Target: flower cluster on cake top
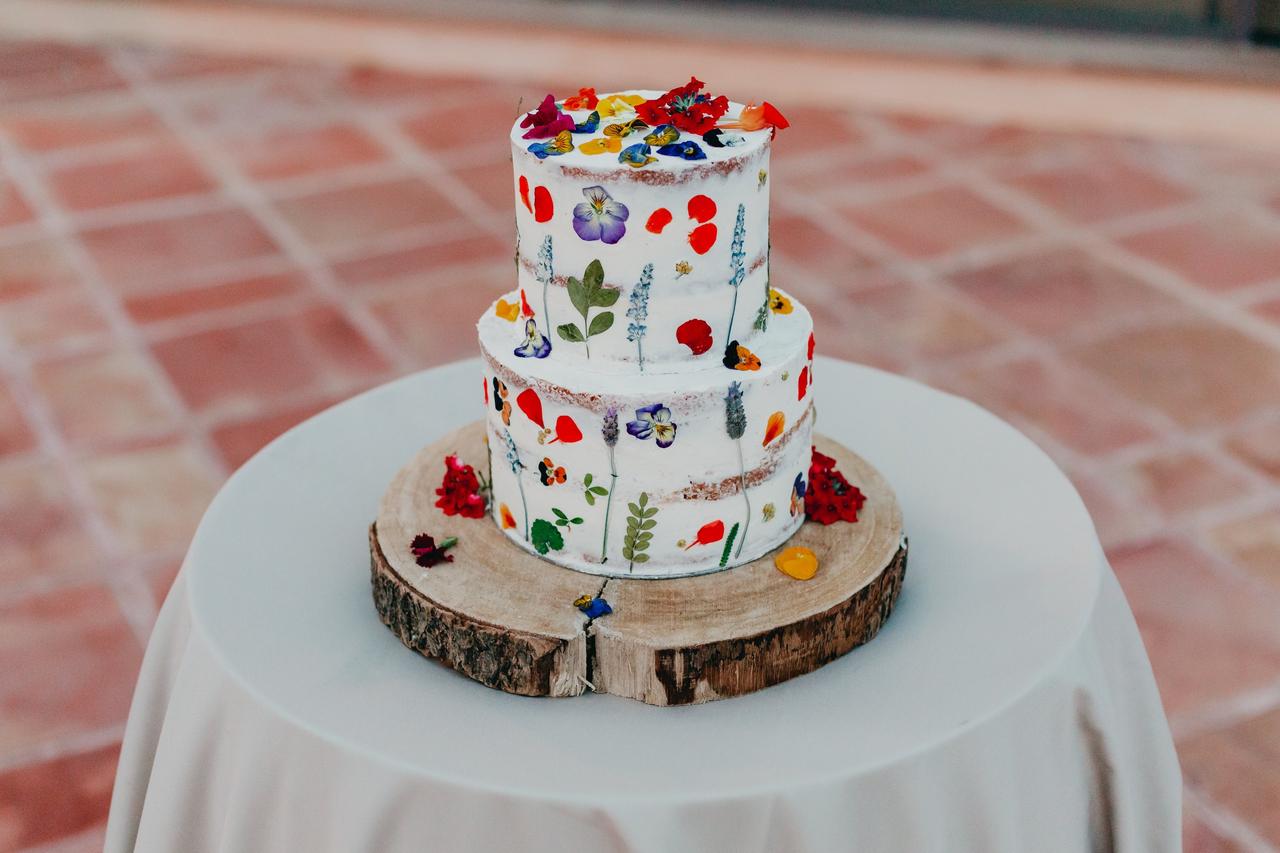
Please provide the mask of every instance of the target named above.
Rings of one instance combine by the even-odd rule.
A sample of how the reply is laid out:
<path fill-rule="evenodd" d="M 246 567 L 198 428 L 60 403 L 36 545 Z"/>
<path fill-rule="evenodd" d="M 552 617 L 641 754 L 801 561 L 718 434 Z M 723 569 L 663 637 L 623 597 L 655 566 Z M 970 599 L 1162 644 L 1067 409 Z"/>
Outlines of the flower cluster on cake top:
<path fill-rule="evenodd" d="M 665 158 L 693 161 L 707 159 L 706 148 L 736 147 L 745 144 L 746 138 L 736 131 L 758 131 L 768 129 L 773 133 L 790 125 L 779 110 L 768 102 L 746 105 L 735 118 L 727 116 L 731 104 L 726 96 L 706 93 L 703 82 L 692 76 L 688 83 L 651 98 L 629 93 L 598 95 L 593 87 L 580 88 L 578 94 L 559 101 L 547 94 L 536 109 L 523 116 L 519 124 L 524 139 L 532 140 L 527 149 L 540 159 L 566 154 L 576 149 L 587 156 L 614 154 L 618 162 L 640 170 Z M 581 119 L 572 114 L 587 112 Z M 575 136 L 591 137 L 580 142 Z"/>

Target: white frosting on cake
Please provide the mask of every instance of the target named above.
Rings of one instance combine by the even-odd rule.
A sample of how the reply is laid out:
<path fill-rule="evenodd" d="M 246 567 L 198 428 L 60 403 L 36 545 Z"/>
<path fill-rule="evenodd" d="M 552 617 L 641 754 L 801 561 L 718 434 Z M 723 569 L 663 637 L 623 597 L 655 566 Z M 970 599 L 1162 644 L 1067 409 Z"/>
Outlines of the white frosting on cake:
<path fill-rule="evenodd" d="M 518 280 L 541 332 L 549 338 L 554 357 L 582 354 L 585 346 L 564 341 L 555 331 L 559 325 L 583 319 L 571 303 L 565 284 L 569 275 L 580 279 L 591 260 L 601 261 L 606 287 L 630 293 L 652 263 L 652 281 L 646 332 L 638 346 L 623 330 L 590 341 L 592 370 L 635 373 L 643 350 L 646 373 L 668 370 L 697 357 L 675 338 L 679 325 L 699 318 L 711 326 L 713 345 L 701 360 L 716 361 L 730 339 L 751 347 L 753 328 L 768 289 L 769 156 L 771 131 L 725 131 L 744 140 L 739 146 L 712 147 L 693 134 L 681 132 L 678 140 L 695 142 L 707 158 L 699 161 L 653 153 L 656 160 L 638 170 L 619 162 L 617 153 L 584 154 L 576 147 L 605 134 L 573 134 L 574 148 L 567 154 L 539 159 L 527 149 L 549 140 L 525 140 L 518 121 L 511 132 L 515 183 L 519 265 Z M 617 243 L 582 239 L 574 229 L 574 207 L 590 203 L 584 192 L 596 186 L 627 211 Z M 745 278 L 736 290 L 730 285 L 732 245 L 739 208 L 743 211 L 742 260 Z M 658 234 L 646 227 L 651 217 L 662 208 L 672 216 Z M 621 139 L 622 147 L 640 143 L 652 127 Z M 635 114 L 600 119 L 600 129 L 635 118 Z M 690 236 L 700 226 L 702 240 L 715 231 L 711 244 L 691 245 Z M 627 327 L 625 299 L 615 309 L 615 322 Z M 569 112 L 577 122 L 585 121 L 591 110 Z M 731 103 L 728 116 L 737 116 L 743 105 Z M 696 203 L 691 217 L 690 202 L 697 197 L 711 201 Z M 545 275 L 548 240 L 551 276 Z M 639 91 L 636 95 L 656 97 L 659 92 Z M 731 334 L 727 331 L 731 313 L 734 317 Z"/>
<path fill-rule="evenodd" d="M 512 324 L 489 311 L 478 325 L 484 358 L 494 513 L 501 525 L 504 505 L 511 515 L 506 532 L 515 542 L 532 549 L 525 527 L 540 518 L 555 525 L 558 510 L 582 523 L 559 528 L 565 544 L 544 556 L 569 567 L 593 573 L 669 576 L 719 570 L 726 538 L 736 523 L 740 530 L 725 566 L 751 561 L 785 541 L 803 520 L 803 506 L 792 506 L 797 474 L 807 481 L 814 416 L 808 346 L 812 325 L 808 312 L 798 303 L 789 315 L 775 315 L 757 347 L 763 367 L 753 372 L 690 365 L 684 372 L 622 376 L 594 372 L 570 363 L 515 357 L 511 350 Z M 633 564 L 622 555 L 630 505 L 644 492 L 657 512 L 646 562 Z M 675 432 L 669 446 L 659 447 L 656 434 L 641 439 L 628 432 L 628 424 L 637 420 L 637 410 L 657 403 L 668 409 Z M 730 439 L 726 429 L 726 395 L 731 382 L 739 382 L 745 426 L 741 440 Z M 594 495 L 594 506 L 585 501 L 587 474 L 595 486 L 613 490 L 607 548 L 604 542 L 605 495 Z M 702 527 L 723 521 L 723 536 L 713 542 L 687 548 Z M 617 438 L 612 454 L 603 434 L 606 415 L 611 407 L 617 412 Z M 583 437 L 568 443 L 558 439 L 558 419 L 568 416 Z M 520 464 L 518 484 L 508 457 L 507 435 L 514 443 Z M 771 417 L 780 426 L 765 444 Z M 745 473 L 750 514 L 740 488 Z M 538 464 L 549 458 L 552 462 L 545 477 Z M 766 521 L 766 505 L 772 505 L 772 518 Z M 563 483 L 554 475 L 562 467 Z M 534 409 L 538 423 L 525 410 Z"/>
<path fill-rule="evenodd" d="M 539 158 L 554 139 L 525 139 L 518 120 L 511 133 L 518 234 L 518 289 L 497 301 L 478 323 L 485 373 L 494 518 L 514 542 L 567 567 L 598 574 L 665 577 L 719 570 L 753 560 L 784 542 L 804 520 L 802 490 L 812 456 L 812 321 L 806 309 L 783 293 L 770 298 L 768 282 L 768 161 L 772 130 L 727 130 L 738 144 L 716 148 L 694 133 L 668 131 L 679 148 L 693 141 L 704 156 L 698 159 L 658 154 L 654 143 L 643 168 L 631 168 L 614 153 L 586 154 L 581 145 L 606 138 L 605 127 L 636 118 L 628 112 L 602 118 L 595 133 L 572 133 L 572 150 Z M 615 149 L 641 143 L 652 126 L 622 138 Z M 744 108 L 731 102 L 721 123 L 732 122 Z M 591 110 L 568 113 L 581 124 Z M 659 209 L 671 215 L 647 227 Z"/>

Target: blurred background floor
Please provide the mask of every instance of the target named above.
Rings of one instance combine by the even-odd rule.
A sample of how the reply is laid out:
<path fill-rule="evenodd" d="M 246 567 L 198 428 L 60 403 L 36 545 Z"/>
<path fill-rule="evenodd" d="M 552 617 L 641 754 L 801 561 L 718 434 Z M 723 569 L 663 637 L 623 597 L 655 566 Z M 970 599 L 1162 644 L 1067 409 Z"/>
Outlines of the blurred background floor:
<path fill-rule="evenodd" d="M 87 851 L 99 848 L 123 723 L 145 640 L 204 506 L 226 476 L 277 433 L 338 400 L 409 371 L 475 354 L 474 319 L 512 285 L 512 188 L 504 135 L 521 99 L 530 106 L 546 91 L 487 77 L 419 75 L 343 62 L 238 58 L 151 47 L 0 42 L 0 851 Z M 816 309 L 820 352 L 901 372 L 974 399 L 1025 430 L 1067 470 L 1085 498 L 1142 629 L 1181 751 L 1187 786 L 1187 851 L 1280 850 L 1280 173 L 1274 148 L 1204 143 L 1197 134 L 1141 137 L 957 120 L 948 109 L 907 113 L 780 102 L 793 124 L 775 148 L 772 234 L 774 279 Z M 709 78 L 712 88 L 748 99 L 750 82 Z M 694 67 L 643 79 L 676 84 Z M 561 79 L 558 95 L 595 80 Z M 1006 68 L 1013 85 L 1039 72 Z"/>

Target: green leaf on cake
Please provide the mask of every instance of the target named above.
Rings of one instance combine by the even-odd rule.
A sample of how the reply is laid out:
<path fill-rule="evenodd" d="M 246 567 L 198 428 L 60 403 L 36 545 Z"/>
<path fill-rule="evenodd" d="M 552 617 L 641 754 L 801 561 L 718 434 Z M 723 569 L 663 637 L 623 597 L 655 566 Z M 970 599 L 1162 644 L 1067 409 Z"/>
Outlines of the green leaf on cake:
<path fill-rule="evenodd" d="M 585 343 L 586 355 L 590 357 L 589 338 L 607 332 L 615 322 L 612 312 L 600 312 L 592 319 L 590 312 L 592 308 L 608 308 L 616 304 L 621 292 L 603 287 L 603 268 L 598 260 L 593 260 L 587 267 L 581 280 L 571 276 L 567 278 L 567 290 L 571 302 L 582 318 L 582 324 L 564 324 L 557 327 L 557 334 L 566 341 Z"/>
<path fill-rule="evenodd" d="M 531 533 L 531 542 L 538 553 L 544 555 L 553 550 L 558 551 L 564 548 L 564 540 L 561 533 L 554 524 L 543 519 L 538 519 L 533 522 Z"/>
<path fill-rule="evenodd" d="M 732 527 L 727 538 L 726 538 L 719 564 L 722 568 L 726 566 L 730 557 L 731 550 L 737 537 L 740 525 L 736 521 Z"/>
<path fill-rule="evenodd" d="M 591 321 L 588 330 L 588 336 L 595 336 L 603 333 L 613 326 L 614 314 L 610 312 L 604 312 L 596 315 Z"/>
<path fill-rule="evenodd" d="M 580 329 L 575 324 L 567 323 L 557 327 L 557 332 L 562 339 L 571 342 L 586 342 Z"/>
<path fill-rule="evenodd" d="M 637 502 L 627 503 L 630 514 L 627 520 L 627 530 L 624 538 L 622 551 L 624 558 L 628 560 L 633 568 L 634 564 L 647 562 L 650 558 L 646 552 L 653 538 L 652 531 L 658 523 L 652 518 L 658 513 L 658 507 L 648 506 L 648 494 L 642 492 Z"/>

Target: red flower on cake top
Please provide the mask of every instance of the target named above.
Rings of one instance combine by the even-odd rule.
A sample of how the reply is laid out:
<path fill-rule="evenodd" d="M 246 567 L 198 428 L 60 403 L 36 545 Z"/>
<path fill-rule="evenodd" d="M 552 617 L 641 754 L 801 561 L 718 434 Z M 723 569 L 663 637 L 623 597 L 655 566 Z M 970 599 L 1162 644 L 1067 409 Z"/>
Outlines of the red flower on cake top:
<path fill-rule="evenodd" d="M 805 510 L 807 517 L 825 525 L 838 521 L 857 522 L 858 513 L 867 499 L 859 489 L 848 482 L 844 475 L 835 469 L 836 460 L 819 452 L 815 448 L 812 452 L 812 460 L 809 473 L 810 481 L 804 493 Z"/>
<path fill-rule="evenodd" d="M 714 128 L 717 122 L 728 110 L 729 102 L 726 96 L 712 97 L 701 90 L 705 83 L 692 76 L 688 84 L 671 90 L 658 98 L 646 101 L 636 106 L 637 115 L 650 126 L 673 125 L 681 130 L 700 135 Z"/>
<path fill-rule="evenodd" d="M 439 497 L 435 504 L 447 515 L 460 515 L 466 518 L 482 518 L 485 513 L 485 500 L 481 492 L 481 485 L 472 466 L 463 464 L 456 455 L 448 455 L 445 459 L 446 471 L 441 487 L 436 489 L 436 493 Z"/>

